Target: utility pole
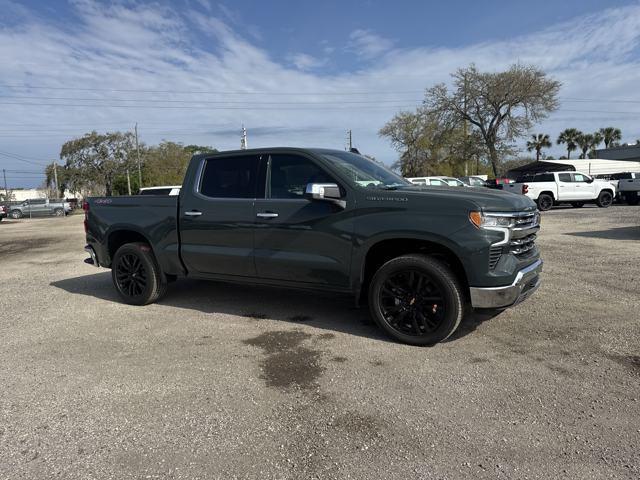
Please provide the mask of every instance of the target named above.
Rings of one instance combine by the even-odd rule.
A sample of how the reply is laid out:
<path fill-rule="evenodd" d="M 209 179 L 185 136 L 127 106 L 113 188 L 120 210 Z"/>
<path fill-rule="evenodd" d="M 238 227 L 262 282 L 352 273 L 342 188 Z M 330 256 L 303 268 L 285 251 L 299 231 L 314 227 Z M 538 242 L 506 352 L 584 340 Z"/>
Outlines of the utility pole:
<path fill-rule="evenodd" d="M 5 201 L 9 201 L 8 194 L 7 182 L 6 177 L 6 172 L 4 168 L 3 170 L 4 183 L 5 195 Z"/>
<path fill-rule="evenodd" d="M 352 147 L 352 130 L 350 129 L 347 131 L 348 135 L 348 151 L 351 151 Z"/>
<path fill-rule="evenodd" d="M 128 195 L 131 196 L 131 187 L 130 172 L 128 168 L 127 168 L 126 172 L 127 180 L 128 191 Z"/>
<path fill-rule="evenodd" d="M 54 177 L 56 192 L 56 198 L 59 193 L 60 192 L 58 180 L 57 171 L 57 162 L 55 161 L 53 162 L 54 172 Z"/>
<path fill-rule="evenodd" d="M 135 134 L 135 141 L 137 161 L 138 177 L 139 187 L 138 185 L 139 190 L 142 187 L 141 165 L 140 160 L 139 145 L 138 140 L 137 121 L 134 128 Z M 129 186 L 129 195 L 131 195 L 130 184 Z M 127 169 L 128 182 L 129 180 L 129 173 Z"/>
<path fill-rule="evenodd" d="M 463 105 L 465 118 L 464 116 L 463 121 L 463 134 L 464 138 L 463 153 L 465 165 L 465 176 L 468 176 L 468 160 L 467 156 L 468 136 L 468 127 L 466 115 L 467 115 L 467 77 L 465 72 L 463 82 L 463 90 L 464 88 L 463 97 Z"/>
<path fill-rule="evenodd" d="M 248 147 L 247 133 L 246 129 L 243 124 L 242 127 L 241 144 L 240 148 L 245 151 Z"/>

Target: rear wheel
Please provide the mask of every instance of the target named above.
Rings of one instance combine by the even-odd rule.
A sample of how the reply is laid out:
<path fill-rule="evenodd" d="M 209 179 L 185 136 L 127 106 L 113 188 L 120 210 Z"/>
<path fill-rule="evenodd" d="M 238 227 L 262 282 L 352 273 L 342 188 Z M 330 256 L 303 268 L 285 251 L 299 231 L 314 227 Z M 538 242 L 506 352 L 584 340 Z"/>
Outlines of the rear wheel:
<path fill-rule="evenodd" d="M 539 195 L 537 202 L 539 211 L 546 211 L 550 209 L 553 205 L 554 200 L 552 196 L 544 193 Z"/>
<path fill-rule="evenodd" d="M 624 198 L 626 202 L 630 205 L 637 206 L 640 202 L 640 197 L 637 192 L 631 192 L 633 193 L 629 193 L 625 194 Z"/>
<path fill-rule="evenodd" d="M 596 202 L 598 206 L 598 207 L 605 208 L 609 207 L 612 204 L 613 198 L 612 194 L 608 191 L 602 191 L 599 195 Z"/>
<path fill-rule="evenodd" d="M 583 207 L 585 203 L 583 202 L 571 202 L 571 205 L 575 208 L 579 208 Z"/>
<path fill-rule="evenodd" d="M 15 219 L 19 219 L 22 218 L 22 212 L 19 210 L 12 210 L 10 213 L 11 218 Z"/>
<path fill-rule="evenodd" d="M 113 258 L 112 269 L 112 279 L 117 291 L 124 302 L 133 305 L 146 305 L 156 301 L 166 292 L 166 282 L 159 268 L 149 245 L 139 242 L 125 244 L 120 247 Z"/>
<path fill-rule="evenodd" d="M 369 290 L 369 307 L 375 321 L 389 336 L 401 342 L 413 345 L 431 345 L 446 339 L 457 329 L 463 316 L 464 310 L 462 290 L 456 277 L 446 265 L 436 259 L 416 254 L 398 257 L 388 261 L 374 275 Z"/>
<path fill-rule="evenodd" d="M 61 208 L 56 208 L 54 211 L 54 215 L 59 217 L 64 215 L 64 210 Z"/>

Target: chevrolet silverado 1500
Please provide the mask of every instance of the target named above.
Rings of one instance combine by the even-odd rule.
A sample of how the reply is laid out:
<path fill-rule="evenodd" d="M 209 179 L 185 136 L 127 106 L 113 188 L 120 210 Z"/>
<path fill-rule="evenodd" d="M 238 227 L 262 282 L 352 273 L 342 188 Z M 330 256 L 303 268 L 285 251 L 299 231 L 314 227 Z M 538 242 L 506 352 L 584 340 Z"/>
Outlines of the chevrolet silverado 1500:
<path fill-rule="evenodd" d="M 85 205 L 88 263 L 112 269 L 113 284 L 124 302 L 141 306 L 159 300 L 172 280 L 185 277 L 298 288 L 320 289 L 352 294 L 357 302 L 367 302 L 373 318 L 386 333 L 402 342 L 418 345 L 432 344 L 448 337 L 457 329 L 467 306 L 482 309 L 502 309 L 519 303 L 539 288 L 542 263 L 535 241 L 540 219 L 535 203 L 526 196 L 486 189 L 420 186 L 413 185 L 381 165 L 355 153 L 324 149 L 271 148 L 196 155 L 191 160 L 179 196 L 90 197 Z"/>

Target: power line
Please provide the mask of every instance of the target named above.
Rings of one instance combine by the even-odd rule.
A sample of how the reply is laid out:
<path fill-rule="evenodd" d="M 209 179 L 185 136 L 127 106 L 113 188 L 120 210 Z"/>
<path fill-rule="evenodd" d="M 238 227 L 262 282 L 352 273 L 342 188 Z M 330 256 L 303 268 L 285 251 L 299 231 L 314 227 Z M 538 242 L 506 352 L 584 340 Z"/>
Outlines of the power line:
<path fill-rule="evenodd" d="M 45 86 L 25 85 L 0 84 L 1 88 L 24 89 L 57 90 L 80 91 L 134 93 L 197 94 L 239 95 L 337 95 L 341 96 L 348 95 L 373 95 L 423 93 L 425 90 L 383 91 L 351 91 L 329 92 L 325 91 L 319 92 L 283 92 L 261 91 L 204 91 L 182 90 L 158 90 L 136 89 L 113 89 L 101 88 Z"/>
<path fill-rule="evenodd" d="M 92 101 L 135 102 L 160 103 L 195 104 L 212 104 L 216 105 L 220 104 L 239 105 L 269 105 L 273 106 L 284 105 L 343 105 L 347 104 L 362 105 L 386 103 L 395 103 L 409 101 L 408 99 L 361 100 L 353 101 L 333 101 L 311 102 L 292 101 L 278 102 L 262 102 L 246 101 L 224 100 L 210 101 L 212 100 L 187 100 L 165 99 L 133 99 L 111 98 L 95 98 L 61 97 L 39 96 L 11 95 L 0 95 L 0 98 L 15 99 L 54 100 Z M 422 100 L 412 100 L 419 104 Z"/>
<path fill-rule="evenodd" d="M 252 107 L 246 106 L 230 107 L 222 106 L 213 108 L 209 107 L 187 106 L 155 105 L 127 105 L 92 103 L 77 104 L 57 103 L 27 102 L 0 102 L 3 105 L 38 106 L 69 107 L 95 107 L 124 108 L 157 109 L 176 109 L 199 110 L 276 110 L 322 110 L 347 111 L 373 109 L 393 109 L 414 108 L 418 105 L 388 105 L 384 106 L 372 105 L 345 107 L 341 107 L 337 105 L 334 107 L 323 107 L 318 102 L 317 107 L 310 108 L 310 106 L 304 107 L 283 107 L 276 104 L 272 107 Z"/>

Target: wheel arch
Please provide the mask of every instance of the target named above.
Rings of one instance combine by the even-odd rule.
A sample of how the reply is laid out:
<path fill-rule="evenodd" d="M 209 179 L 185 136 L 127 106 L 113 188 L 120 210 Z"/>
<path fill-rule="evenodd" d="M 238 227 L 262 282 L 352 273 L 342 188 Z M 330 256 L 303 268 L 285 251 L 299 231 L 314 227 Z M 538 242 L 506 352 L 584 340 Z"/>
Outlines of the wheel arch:
<path fill-rule="evenodd" d="M 110 267 L 114 256 L 117 251 L 122 245 L 135 242 L 140 242 L 148 244 L 155 257 L 155 252 L 152 244 L 146 236 L 141 232 L 135 229 L 129 228 L 120 228 L 110 231 L 107 235 L 107 239 L 106 244 L 108 260 L 108 266 Z"/>
<path fill-rule="evenodd" d="M 368 290 L 369 285 L 376 271 L 385 263 L 393 258 L 408 254 L 421 254 L 441 259 L 449 266 L 459 281 L 466 295 L 468 295 L 469 289 L 467 273 L 462 262 L 453 249 L 438 240 L 403 236 L 397 237 L 380 239 L 371 243 L 363 254 L 356 291 L 356 302 L 361 303 Z"/>

